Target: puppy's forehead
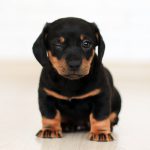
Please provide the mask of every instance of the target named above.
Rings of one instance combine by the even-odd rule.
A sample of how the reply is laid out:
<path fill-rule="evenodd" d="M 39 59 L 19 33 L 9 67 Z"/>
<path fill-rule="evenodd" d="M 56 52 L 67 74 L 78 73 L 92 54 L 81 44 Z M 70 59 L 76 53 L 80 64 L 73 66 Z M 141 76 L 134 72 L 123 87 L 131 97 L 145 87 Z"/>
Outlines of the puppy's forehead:
<path fill-rule="evenodd" d="M 56 21 L 51 24 L 51 30 L 53 33 L 53 35 L 58 36 L 56 35 L 60 36 L 62 35 L 65 36 L 69 35 L 72 36 L 70 35 L 75 36 L 79 36 L 79 38 L 81 34 L 89 36 L 93 36 L 93 32 L 91 28 L 90 23 L 87 22 L 83 20 L 78 19 L 74 19 L 70 18 L 72 19 L 61 19 Z"/>

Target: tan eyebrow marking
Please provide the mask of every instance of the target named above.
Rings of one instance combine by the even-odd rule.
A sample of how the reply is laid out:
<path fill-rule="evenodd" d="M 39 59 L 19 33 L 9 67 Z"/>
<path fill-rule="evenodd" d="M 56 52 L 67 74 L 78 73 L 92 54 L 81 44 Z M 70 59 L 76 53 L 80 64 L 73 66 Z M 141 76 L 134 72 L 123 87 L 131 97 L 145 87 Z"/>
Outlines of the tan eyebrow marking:
<path fill-rule="evenodd" d="M 62 35 L 59 39 L 59 40 L 62 45 L 65 41 L 65 39 Z"/>
<path fill-rule="evenodd" d="M 80 39 L 82 42 L 85 38 L 86 40 L 86 36 L 83 34 L 80 35 Z"/>
<path fill-rule="evenodd" d="M 85 94 L 77 96 L 68 97 L 60 94 L 49 89 L 45 88 L 43 88 L 43 89 L 47 95 L 60 99 L 65 100 L 78 99 L 79 100 L 87 98 L 92 96 L 99 95 L 97 94 L 101 93 L 101 89 L 100 88 L 96 89 L 93 90 Z"/>

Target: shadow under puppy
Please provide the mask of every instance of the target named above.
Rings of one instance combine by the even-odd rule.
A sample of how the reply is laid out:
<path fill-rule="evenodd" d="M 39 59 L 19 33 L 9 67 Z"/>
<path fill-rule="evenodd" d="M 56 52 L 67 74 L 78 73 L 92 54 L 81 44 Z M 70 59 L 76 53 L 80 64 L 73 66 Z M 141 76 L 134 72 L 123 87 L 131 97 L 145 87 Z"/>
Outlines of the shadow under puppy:
<path fill-rule="evenodd" d="M 104 53 L 105 45 L 102 37 L 96 24 L 87 22 L 87 21 L 77 18 L 62 18 L 51 23 L 47 23 L 33 46 L 33 52 L 36 58 L 43 67 L 40 79 L 38 92 L 39 96 L 39 107 L 42 117 L 42 129 L 37 134 L 38 137 L 45 138 L 55 138 L 62 137 L 62 132 L 79 131 L 91 130 L 90 131 L 89 139 L 96 141 L 112 141 L 113 139 L 111 132 L 114 126 L 118 121 L 118 116 L 121 106 L 121 99 L 119 94 L 115 87 L 114 88 L 112 77 L 108 70 L 102 65 L 102 58 Z M 98 56 L 96 55 L 95 50 L 96 46 L 98 46 Z"/>

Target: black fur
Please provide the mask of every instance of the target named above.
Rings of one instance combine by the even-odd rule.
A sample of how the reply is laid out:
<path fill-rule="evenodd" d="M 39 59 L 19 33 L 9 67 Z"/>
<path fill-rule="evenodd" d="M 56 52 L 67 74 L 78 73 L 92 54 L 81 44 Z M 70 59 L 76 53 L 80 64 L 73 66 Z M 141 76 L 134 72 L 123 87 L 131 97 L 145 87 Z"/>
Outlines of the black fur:
<path fill-rule="evenodd" d="M 33 52 L 36 58 L 41 64 L 43 67 L 40 79 L 39 87 L 38 91 L 39 97 L 39 106 L 41 114 L 46 117 L 51 119 L 55 117 L 57 108 L 60 111 L 61 115 L 66 117 L 69 121 L 68 126 L 71 128 L 79 124 L 81 125 L 85 123 L 89 129 L 89 116 L 92 111 L 94 117 L 98 120 L 102 120 L 108 117 L 112 111 L 117 113 L 115 114 L 119 114 L 121 106 L 121 99 L 119 94 L 115 87 L 114 88 L 112 77 L 108 70 L 103 66 L 102 61 L 103 53 L 104 55 L 105 45 L 103 39 L 95 23 L 90 23 L 81 19 L 75 18 L 64 18 L 56 21 L 52 23 L 47 23 L 44 28 L 42 32 L 36 41 L 33 46 Z M 52 46 L 51 40 L 56 40 L 53 38 L 57 35 L 64 35 L 69 32 L 71 34 L 67 35 L 72 41 L 71 46 L 72 44 L 72 50 L 79 47 L 79 43 L 72 43 L 77 40 L 77 36 L 83 33 L 87 34 L 92 40 L 94 44 L 92 46 L 94 49 L 98 45 L 98 56 L 95 54 L 92 62 L 89 74 L 83 77 L 76 80 L 70 80 L 58 74 L 56 70 L 53 67 L 51 63 L 47 58 L 46 51 L 50 49 L 53 55 L 60 59 L 65 52 L 56 51 Z M 84 94 L 96 88 L 101 88 L 103 92 L 98 95 L 81 100 L 72 99 L 71 101 L 66 101 L 55 98 L 47 95 L 43 90 L 44 87 L 51 89 L 62 95 L 67 96 L 75 96 Z M 91 56 L 90 52 L 83 55 L 85 55 L 87 59 Z M 66 126 L 62 123 L 62 128 L 64 125 L 64 132 Z M 77 54 L 82 56 L 81 51 Z M 68 45 L 71 43 L 67 43 Z"/>

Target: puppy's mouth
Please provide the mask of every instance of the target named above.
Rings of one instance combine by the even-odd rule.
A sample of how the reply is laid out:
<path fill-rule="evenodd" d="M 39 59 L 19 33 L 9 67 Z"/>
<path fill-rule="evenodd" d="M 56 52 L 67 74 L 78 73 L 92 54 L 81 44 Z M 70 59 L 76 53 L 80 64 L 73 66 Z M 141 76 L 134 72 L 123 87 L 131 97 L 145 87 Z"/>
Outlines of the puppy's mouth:
<path fill-rule="evenodd" d="M 72 80 L 76 80 L 81 78 L 85 75 L 77 74 L 68 74 L 63 76 L 66 78 Z"/>

